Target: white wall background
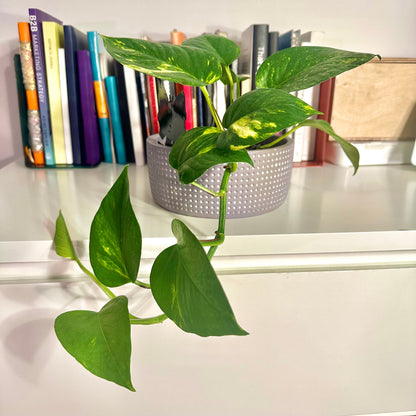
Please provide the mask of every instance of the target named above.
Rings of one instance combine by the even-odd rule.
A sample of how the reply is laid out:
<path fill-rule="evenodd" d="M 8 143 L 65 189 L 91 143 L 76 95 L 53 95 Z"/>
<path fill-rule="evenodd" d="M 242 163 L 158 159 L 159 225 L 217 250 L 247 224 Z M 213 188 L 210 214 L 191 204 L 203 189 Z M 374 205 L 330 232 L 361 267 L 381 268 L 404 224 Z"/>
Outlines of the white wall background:
<path fill-rule="evenodd" d="M 312 30 L 321 30 L 326 33 L 327 45 L 353 50 L 378 53 L 386 57 L 416 57 L 416 0 L 313 0 L 293 0 L 289 2 L 281 0 L 263 0 L 258 3 L 242 0 L 212 0 L 205 2 L 190 0 L 171 0 L 145 1 L 118 0 L 114 2 L 102 0 L 70 0 L 62 2 L 48 0 L 20 1 L 0 0 L 0 166 L 22 155 L 16 92 L 13 70 L 12 55 L 18 52 L 17 21 L 27 19 L 27 8 L 38 7 L 60 18 L 67 24 L 71 24 L 84 31 L 95 30 L 109 35 L 132 36 L 147 34 L 156 40 L 168 39 L 170 31 L 175 28 L 184 32 L 189 36 L 197 35 L 205 31 L 226 30 L 233 39 L 238 41 L 241 31 L 253 23 L 268 23 L 271 30 L 286 31 L 291 29 Z"/>

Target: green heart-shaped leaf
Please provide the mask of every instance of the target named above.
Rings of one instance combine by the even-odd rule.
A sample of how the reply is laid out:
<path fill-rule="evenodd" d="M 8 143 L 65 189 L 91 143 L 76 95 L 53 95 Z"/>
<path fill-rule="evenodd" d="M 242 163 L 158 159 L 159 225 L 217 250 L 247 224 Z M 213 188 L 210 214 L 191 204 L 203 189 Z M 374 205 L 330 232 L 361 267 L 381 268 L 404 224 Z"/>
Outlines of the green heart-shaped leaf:
<path fill-rule="evenodd" d="M 377 55 L 366 53 L 359 53 L 325 47 L 312 46 L 295 47 L 287 48 L 277 52 L 266 59 L 259 68 L 256 75 L 256 88 L 277 88 L 289 92 L 305 89 L 318 84 L 341 73 L 354 68 L 372 59 Z"/>
<path fill-rule="evenodd" d="M 140 262 L 142 242 L 141 231 L 130 201 L 129 192 L 129 184 L 126 166 L 115 183 L 104 198 L 91 224 L 89 249 L 90 253 L 90 261 L 96 276 L 100 282 L 110 287 L 119 286 L 136 280 Z"/>
<path fill-rule="evenodd" d="M 103 39 L 105 48 L 119 62 L 138 71 L 166 80 L 186 85 L 195 86 L 202 86 L 210 84 L 216 81 L 220 78 L 222 73 L 221 64 L 217 58 L 204 49 L 151 41 L 139 39 L 109 37 L 101 35 Z"/>
<path fill-rule="evenodd" d="M 200 36 L 184 40 L 182 44 L 186 46 L 190 46 L 201 49 L 206 51 L 217 58 L 223 65 L 229 65 L 237 59 L 240 53 L 240 49 L 236 43 L 231 40 L 227 38 L 222 36 L 209 34 L 205 34 Z"/>
<path fill-rule="evenodd" d="M 219 164 L 224 164 L 232 162 L 244 162 L 253 165 L 250 157 L 245 149 L 235 151 L 227 149 L 217 149 L 216 144 L 218 139 L 223 131 L 214 127 L 199 127 L 187 131 L 177 140 L 173 146 L 169 156 L 169 161 L 172 167 L 178 171 L 180 181 L 186 184 L 192 182 L 204 173 L 208 169 Z"/>
<path fill-rule="evenodd" d="M 153 295 L 156 301 L 165 314 L 179 326 L 182 330 L 203 336 L 244 335 L 248 334 L 237 323 L 223 289 L 211 265 L 205 252 L 200 243 L 191 231 L 180 220 L 173 220 L 172 229 L 178 243 L 170 247 L 159 254 L 155 261 L 151 271 L 150 280 Z"/>
<path fill-rule="evenodd" d="M 130 366 L 131 347 L 129 313 L 126 296 L 120 296 L 109 301 L 99 312 L 87 311 L 72 311 L 61 314 L 55 319 L 55 331 L 58 338 L 65 349 L 90 372 L 95 375 L 125 387 L 132 391 L 136 391 L 131 383 Z"/>
<path fill-rule="evenodd" d="M 354 168 L 354 176 L 357 171 L 359 166 L 359 161 L 360 157 L 358 149 L 353 145 L 347 141 L 336 134 L 331 125 L 324 120 L 317 119 L 317 120 L 312 119 L 304 121 L 301 125 L 304 126 L 310 126 L 321 130 L 328 134 L 336 140 L 340 145 L 346 155 L 351 162 Z"/>
<path fill-rule="evenodd" d="M 222 135 L 217 142 L 217 146 L 222 149 L 227 148 L 238 149 L 250 146 L 259 142 L 284 129 L 303 121 L 312 115 L 321 113 L 309 105 L 291 94 L 280 90 L 270 89 L 258 89 L 245 94 L 230 105 L 224 116 L 223 123 L 224 127 L 228 128 L 234 134 Z"/>

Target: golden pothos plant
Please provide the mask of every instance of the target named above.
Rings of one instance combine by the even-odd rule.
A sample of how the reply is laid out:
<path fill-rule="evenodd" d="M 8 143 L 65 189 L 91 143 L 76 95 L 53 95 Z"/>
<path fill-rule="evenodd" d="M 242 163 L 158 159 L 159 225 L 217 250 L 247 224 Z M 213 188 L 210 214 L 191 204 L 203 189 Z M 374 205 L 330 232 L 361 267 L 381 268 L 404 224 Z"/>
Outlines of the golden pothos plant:
<path fill-rule="evenodd" d="M 172 231 L 177 240 L 176 244 L 162 251 L 155 259 L 148 282 L 138 281 L 142 244 L 141 230 L 130 201 L 127 166 L 103 200 L 93 220 L 90 231 L 89 254 L 92 272 L 79 261 L 62 214 L 57 217 L 54 241 L 56 252 L 61 256 L 76 261 L 84 272 L 102 289 L 109 299 L 100 311 L 72 311 L 61 314 L 55 321 L 55 331 L 64 348 L 92 373 L 134 391 L 130 373 L 131 342 L 130 333 L 132 325 L 157 324 L 169 319 L 184 331 L 203 336 L 248 335 L 237 322 L 220 282 L 211 264 L 211 260 L 217 248 L 225 239 L 227 188 L 229 177 L 237 168 L 237 162 L 253 164 L 246 149 L 251 146 L 260 144 L 278 131 L 286 132 L 263 146 L 273 146 L 299 128 L 309 125 L 322 130 L 338 141 L 353 165 L 355 174 L 359 163 L 359 153 L 355 147 L 337 135 L 326 121 L 310 118 L 320 112 L 296 97 L 293 92 L 311 87 L 375 58 L 375 54 L 354 52 L 324 47 L 295 47 L 278 51 L 263 62 L 256 75 L 256 89 L 241 96 L 231 88 L 231 103 L 221 121 L 205 87 L 217 81 L 230 85 L 238 84 L 239 76 L 230 70 L 230 64 L 239 57 L 239 46 L 229 39 L 214 35 L 204 35 L 185 40 L 181 46 L 136 39 L 102 36 L 107 51 L 122 64 L 149 75 L 169 81 L 200 88 L 207 101 L 216 127 L 197 127 L 186 132 L 175 142 L 170 153 L 170 164 L 178 173 L 180 181 L 218 198 L 220 207 L 217 230 L 212 240 L 199 240 L 184 223 L 177 219 L 172 220 Z M 150 290 L 162 313 L 158 316 L 143 318 L 129 313 L 127 296 L 116 296 L 112 289 L 127 284 L 137 285 L 137 290 Z M 224 175 L 219 192 L 205 188 L 195 181 L 208 169 L 217 164 L 224 164 Z"/>

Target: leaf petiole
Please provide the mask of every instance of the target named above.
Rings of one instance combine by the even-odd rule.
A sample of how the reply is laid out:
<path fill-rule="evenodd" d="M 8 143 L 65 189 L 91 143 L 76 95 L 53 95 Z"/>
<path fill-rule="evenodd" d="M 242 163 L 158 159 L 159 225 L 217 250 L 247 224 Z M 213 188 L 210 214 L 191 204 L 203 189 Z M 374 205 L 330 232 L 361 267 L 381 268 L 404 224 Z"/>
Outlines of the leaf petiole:
<path fill-rule="evenodd" d="M 143 318 L 135 317 L 135 316 L 131 314 L 129 315 L 130 319 L 130 324 L 135 325 L 148 325 L 160 323 L 167 319 L 167 315 L 163 314 L 156 316 L 147 318 Z"/>
<path fill-rule="evenodd" d="M 196 187 L 206 193 L 207 193 L 212 196 L 217 197 L 221 197 L 224 193 L 223 189 L 218 192 L 213 191 L 210 189 L 196 182 L 191 182 L 190 185 L 192 185 Z"/>
<path fill-rule="evenodd" d="M 151 285 L 147 283 L 137 280 L 132 283 L 138 286 L 146 289 L 150 289 L 151 287 Z"/>
<path fill-rule="evenodd" d="M 260 146 L 260 149 L 265 149 L 270 148 L 274 146 L 281 141 L 292 134 L 295 131 L 303 125 L 299 124 L 298 125 L 294 127 L 281 136 L 279 136 L 273 141 L 264 145 Z"/>
<path fill-rule="evenodd" d="M 204 95 L 208 105 L 211 113 L 212 113 L 214 120 L 216 124 L 219 129 L 224 130 L 224 128 L 217 112 L 214 106 L 213 105 L 211 98 L 205 86 L 201 86 L 200 88 L 203 94 Z"/>

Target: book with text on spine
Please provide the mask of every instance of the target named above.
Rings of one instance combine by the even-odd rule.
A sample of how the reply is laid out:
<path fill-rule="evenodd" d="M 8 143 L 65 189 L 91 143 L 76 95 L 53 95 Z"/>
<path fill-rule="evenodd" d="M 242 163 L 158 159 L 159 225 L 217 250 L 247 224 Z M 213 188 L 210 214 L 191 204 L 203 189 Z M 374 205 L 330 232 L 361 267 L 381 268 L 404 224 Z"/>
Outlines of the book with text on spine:
<path fill-rule="evenodd" d="M 29 20 L 31 32 L 31 38 L 37 89 L 42 136 L 44 150 L 45 164 L 48 166 L 53 166 L 55 162 L 50 120 L 49 105 L 46 73 L 42 23 L 44 21 L 53 21 L 62 25 L 62 21 L 47 13 L 37 8 L 29 8 Z"/>
<path fill-rule="evenodd" d="M 23 82 L 27 100 L 27 121 L 29 133 L 30 145 L 30 150 L 33 160 L 34 166 L 44 166 L 45 162 L 44 157 L 43 144 L 38 102 L 32 52 L 29 23 L 25 22 L 18 22 L 19 44 Z"/>
<path fill-rule="evenodd" d="M 245 74 L 249 75 L 251 80 L 250 87 L 251 91 L 255 89 L 255 76 L 259 67 L 268 56 L 268 40 L 269 24 L 252 24 L 242 33 L 241 40 L 241 52 L 238 63 L 239 67 L 238 69 L 240 74 Z"/>

